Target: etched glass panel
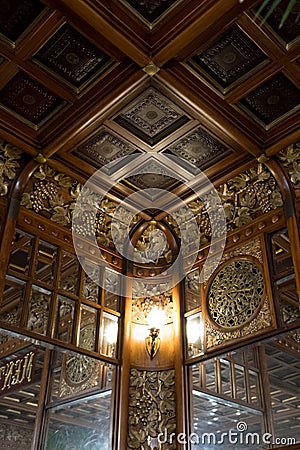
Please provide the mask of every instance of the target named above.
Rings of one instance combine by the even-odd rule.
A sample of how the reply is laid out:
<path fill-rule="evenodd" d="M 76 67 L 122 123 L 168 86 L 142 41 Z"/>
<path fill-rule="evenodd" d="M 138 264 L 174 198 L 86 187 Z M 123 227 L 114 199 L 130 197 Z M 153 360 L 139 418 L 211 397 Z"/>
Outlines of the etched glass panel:
<path fill-rule="evenodd" d="M 71 342 L 72 338 L 73 326 L 75 306 L 75 302 L 69 298 L 59 295 L 57 299 L 56 324 L 56 328 L 55 337 L 62 341 L 67 342 Z"/>
<path fill-rule="evenodd" d="M 120 309 L 120 302 L 119 298 L 120 286 L 119 274 L 111 270 L 106 269 L 105 271 L 104 292 L 104 306 L 110 309 L 115 311 L 119 311 Z"/>
<path fill-rule="evenodd" d="M 31 296 L 30 296 L 28 316 L 27 327 L 28 329 L 44 335 L 47 333 L 47 329 L 49 313 L 51 298 L 51 292 L 37 286 L 32 286 Z"/>
<path fill-rule="evenodd" d="M 81 310 L 80 331 L 79 336 L 79 340 L 78 345 L 85 349 L 95 351 L 95 339 L 97 327 L 98 317 L 98 312 L 96 309 L 83 305 L 82 304 Z"/>
<path fill-rule="evenodd" d="M 201 306 L 200 289 L 200 273 L 199 269 L 196 269 L 191 272 L 186 276 L 184 285 L 185 287 L 185 308 L 186 312 L 190 311 L 196 308 Z"/>
<path fill-rule="evenodd" d="M 95 303 L 99 303 L 100 301 L 99 293 L 100 287 L 99 289 L 100 284 L 101 268 L 97 265 L 93 263 L 90 261 L 85 261 L 86 266 L 87 265 L 89 272 L 93 274 L 93 279 L 92 279 L 85 273 L 84 272 L 83 283 L 83 288 L 82 292 L 83 296 L 85 299 Z M 96 283 L 95 280 L 99 280 L 99 284 Z"/>
<path fill-rule="evenodd" d="M 3 298 L 1 308 L 0 320 L 9 324 L 14 325 L 19 325 L 22 312 L 22 301 L 24 296 L 25 290 L 25 282 L 7 275 L 4 289 Z"/>
<path fill-rule="evenodd" d="M 76 255 L 70 253 L 63 250 L 61 260 L 60 275 L 59 288 L 74 294 L 78 294 L 79 276 L 79 263 Z"/>
<path fill-rule="evenodd" d="M 10 272 L 15 272 L 24 275 L 28 275 L 29 271 L 30 259 L 32 254 L 32 250 L 34 241 L 34 237 L 29 234 L 19 230 L 17 230 L 15 234 L 11 249 L 11 253 L 10 258 L 8 270 Z"/>
<path fill-rule="evenodd" d="M 100 350 L 102 354 L 112 357 L 116 357 L 116 349 L 118 337 L 118 319 L 117 317 L 107 313 L 103 313 L 102 321 L 101 326 L 101 343 Z"/>
<path fill-rule="evenodd" d="M 56 259 L 57 255 L 57 248 L 47 242 L 40 240 L 38 247 L 36 263 L 34 277 L 35 279 L 48 285 L 53 286 L 55 274 L 55 271 L 57 263 Z"/>

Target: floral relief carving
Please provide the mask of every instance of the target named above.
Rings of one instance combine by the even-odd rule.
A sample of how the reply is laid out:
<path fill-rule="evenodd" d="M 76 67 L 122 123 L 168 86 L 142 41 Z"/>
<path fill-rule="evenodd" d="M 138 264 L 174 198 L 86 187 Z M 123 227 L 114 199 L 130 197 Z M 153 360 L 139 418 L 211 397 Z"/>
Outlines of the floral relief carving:
<path fill-rule="evenodd" d="M 175 375 L 174 370 L 170 370 L 154 372 L 142 371 L 135 369 L 131 369 L 130 374 L 129 403 L 129 418 L 128 449 L 152 450 L 156 443 L 156 439 L 159 433 L 164 433 L 166 429 L 168 435 L 175 432 L 176 424 L 175 397 Z M 174 450 L 177 444 L 168 442 L 158 447 L 162 450 Z"/>
<path fill-rule="evenodd" d="M 18 171 L 20 167 L 19 160 L 22 154 L 22 151 L 16 147 L 8 143 L 3 140 L 0 140 L 0 196 L 6 196 L 8 192 L 10 186 L 12 182 L 15 178 Z"/>
<path fill-rule="evenodd" d="M 247 336 L 258 332 L 268 328 L 272 325 L 272 319 L 271 310 L 268 297 L 266 297 L 258 315 L 247 325 L 241 328 L 230 331 L 224 331 L 216 328 L 209 322 L 211 321 L 206 320 L 206 342 L 207 349 L 218 346 L 222 345 L 227 342 Z"/>
<path fill-rule="evenodd" d="M 227 233 L 249 223 L 254 219 L 283 205 L 281 194 L 274 178 L 271 174 L 262 164 L 259 163 L 248 170 L 229 180 L 217 188 L 217 191 L 224 209 L 227 225 Z M 204 245 L 210 241 L 211 233 L 211 221 L 215 215 L 216 207 L 215 195 L 212 193 L 207 193 L 202 199 L 198 199 L 187 204 L 193 213 L 199 226 L 201 244 Z M 178 236 L 179 231 L 176 223 L 169 215 L 167 221 L 175 230 Z"/>
<path fill-rule="evenodd" d="M 300 189 L 300 142 L 298 142 L 289 146 L 285 149 L 280 152 L 279 155 L 280 160 L 287 171 L 289 175 L 291 181 L 295 188 L 296 189 Z"/>

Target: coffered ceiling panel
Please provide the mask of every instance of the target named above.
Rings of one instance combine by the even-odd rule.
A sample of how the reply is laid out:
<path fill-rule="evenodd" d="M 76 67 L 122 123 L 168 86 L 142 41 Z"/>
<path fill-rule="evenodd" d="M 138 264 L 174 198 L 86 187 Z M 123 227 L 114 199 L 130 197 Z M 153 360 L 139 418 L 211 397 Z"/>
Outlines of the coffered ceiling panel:
<path fill-rule="evenodd" d="M 34 57 L 39 62 L 69 83 L 78 88 L 80 87 L 94 75 L 98 74 L 104 70 L 112 60 L 103 52 L 89 41 L 76 30 L 68 24 L 64 24 L 39 51 Z"/>
<path fill-rule="evenodd" d="M 169 146 L 167 151 L 177 156 L 186 160 L 200 169 L 204 170 L 232 153 L 232 151 L 225 146 L 202 128 L 198 128 L 192 132 L 189 133 L 173 145 Z"/>
<path fill-rule="evenodd" d="M 300 9 L 300 5 L 298 1 L 294 2 L 296 3 L 282 26 L 280 26 L 283 17 L 287 7 L 289 3 L 289 0 L 282 0 L 267 19 L 267 25 L 270 27 L 274 34 L 286 44 L 290 43 L 296 39 L 300 37 L 300 23 L 299 19 Z M 270 3 L 262 10 L 260 19 L 264 20 L 270 9 L 272 2 L 268 2 Z"/>
<path fill-rule="evenodd" d="M 205 50 L 193 56 L 188 63 L 197 71 L 209 75 L 211 79 L 223 88 L 227 88 L 232 84 L 237 82 L 240 78 L 253 72 L 267 57 L 253 41 L 236 25 L 234 25 Z"/>
<path fill-rule="evenodd" d="M 158 19 L 161 15 L 165 13 L 173 6 L 180 2 L 177 0 L 123 0 L 124 4 L 127 4 L 127 6 L 131 7 L 134 12 L 139 14 L 143 18 L 147 21 L 151 23 Z"/>
<path fill-rule="evenodd" d="M 299 108 L 300 102 L 300 91 L 298 87 L 282 73 L 279 73 L 261 85 L 251 92 L 241 100 L 241 103 L 254 117 L 265 125 L 270 125 L 279 119 Z"/>
<path fill-rule="evenodd" d="M 122 110 L 114 120 L 117 123 L 146 143 L 152 146 L 156 144 L 186 123 L 190 120 L 184 112 L 176 105 L 155 89 L 150 88 L 141 95 Z"/>
<path fill-rule="evenodd" d="M 154 1 L 120 0 L 0 0 L 0 137 L 23 149 L 31 157 L 41 154 L 83 181 L 100 167 L 110 164 L 122 176 L 130 175 L 132 156 L 147 153 L 157 156 L 175 155 L 182 158 L 182 173 L 192 167 L 206 171 L 216 184 L 262 154 L 273 154 L 300 138 L 299 120 L 300 52 L 298 2 L 282 28 L 277 27 L 288 0 L 283 0 L 264 24 L 255 14 L 261 2 L 257 0 L 161 0 Z M 123 193 L 148 187 L 159 187 L 170 190 L 180 188 L 159 165 L 153 173 L 133 175 L 127 183 L 119 183 Z M 120 156 L 129 156 L 128 162 L 122 168 L 116 161 Z"/>
<path fill-rule="evenodd" d="M 40 14 L 44 10 L 45 6 L 40 2 L 36 0 L 0 0 L 0 33 L 10 40 L 15 42 Z"/>
<path fill-rule="evenodd" d="M 133 153 L 140 153 L 135 147 L 106 128 L 102 126 L 102 129 L 72 152 L 76 156 L 88 162 L 97 168 L 99 168 L 116 160 L 122 157 L 127 156 Z"/>
<path fill-rule="evenodd" d="M 39 83 L 22 72 L 20 72 L 11 79 L 0 93 L 0 105 L 9 109 L 12 114 L 17 114 L 30 123 L 34 125 L 37 125 L 54 113 L 57 108 L 63 104 L 63 101 L 57 96 Z"/>

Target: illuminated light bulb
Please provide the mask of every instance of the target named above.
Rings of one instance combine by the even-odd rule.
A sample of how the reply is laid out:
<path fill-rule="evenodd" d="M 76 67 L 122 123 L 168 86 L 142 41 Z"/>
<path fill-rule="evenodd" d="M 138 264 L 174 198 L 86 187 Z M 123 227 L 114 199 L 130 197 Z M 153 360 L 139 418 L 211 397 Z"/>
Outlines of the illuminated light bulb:
<path fill-rule="evenodd" d="M 118 324 L 115 320 L 114 322 L 112 322 L 106 327 L 105 334 L 106 339 L 109 344 L 113 344 L 116 343 L 117 339 L 118 329 Z"/>
<path fill-rule="evenodd" d="M 156 329 L 161 329 L 164 324 L 165 324 L 166 318 L 165 311 L 161 308 L 154 306 L 149 313 L 147 317 L 148 324 L 151 330 L 152 328 Z"/>
<path fill-rule="evenodd" d="M 187 323 L 187 339 L 189 344 L 193 344 L 197 342 L 200 336 L 200 334 L 201 330 L 200 330 L 198 321 L 192 320 L 188 320 Z"/>

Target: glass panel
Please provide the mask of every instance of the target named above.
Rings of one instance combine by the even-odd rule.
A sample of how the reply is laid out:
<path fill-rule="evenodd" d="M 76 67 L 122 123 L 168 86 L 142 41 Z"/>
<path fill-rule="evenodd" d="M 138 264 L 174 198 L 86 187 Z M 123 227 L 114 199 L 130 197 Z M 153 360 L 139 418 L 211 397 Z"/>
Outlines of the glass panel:
<path fill-rule="evenodd" d="M 57 300 L 56 323 L 56 328 L 55 337 L 65 342 L 71 342 L 72 338 L 73 324 L 74 319 L 75 303 L 74 301 L 66 297 L 59 295 Z"/>
<path fill-rule="evenodd" d="M 94 281 L 85 273 L 84 272 L 83 283 L 83 297 L 87 300 L 91 301 L 92 302 L 99 303 L 100 300 L 99 295 L 99 290 L 101 272 L 101 268 L 93 263 L 89 261 L 85 261 L 85 264 L 87 264 L 89 271 L 92 273 L 95 278 L 99 280 L 99 285 Z"/>
<path fill-rule="evenodd" d="M 260 405 L 259 386 L 258 374 L 254 372 L 250 371 L 252 372 L 249 372 L 249 383 L 250 399 L 251 403 L 258 405 Z"/>
<path fill-rule="evenodd" d="M 223 450 L 231 450 L 236 449 L 240 450 L 248 448 L 256 450 L 266 448 L 263 439 L 263 418 L 261 413 L 253 410 L 253 412 L 239 405 L 230 405 L 221 399 L 216 399 L 200 392 L 194 391 L 193 399 L 194 425 L 194 434 L 191 435 L 193 444 L 192 448 L 196 450 L 216 450 L 220 448 Z"/>
<path fill-rule="evenodd" d="M 104 306 L 110 309 L 115 311 L 119 311 L 120 307 L 119 302 L 120 281 L 118 273 L 111 270 L 106 269 L 105 271 L 104 292 Z M 112 289 L 116 293 L 111 292 Z"/>
<path fill-rule="evenodd" d="M 111 390 L 107 390 L 89 399 L 87 398 L 58 407 L 50 409 L 48 413 L 48 429 L 45 450 L 97 450 L 111 450 L 110 421 L 111 397 Z"/>
<path fill-rule="evenodd" d="M 31 294 L 29 303 L 29 307 L 27 327 L 28 329 L 39 333 L 45 335 L 47 332 L 47 328 L 49 313 L 51 298 L 51 292 L 37 286 L 32 286 Z"/>
<path fill-rule="evenodd" d="M 98 319 L 98 312 L 96 309 L 83 305 L 82 304 L 81 311 L 80 332 L 79 336 L 79 340 L 78 344 L 79 346 L 88 350 L 95 350 L 95 344 L 96 330 Z"/>
<path fill-rule="evenodd" d="M 222 389 L 222 393 L 225 395 L 230 396 L 232 395 L 231 388 L 231 380 L 230 365 L 229 361 L 228 361 L 221 359 L 220 361 L 221 381 Z"/>
<path fill-rule="evenodd" d="M 24 282 L 13 277 L 7 276 L 5 285 L 4 289 L 3 300 L 1 310 L 0 320 L 9 324 L 13 325 L 17 325 L 20 323 L 20 319 L 22 311 L 22 301 L 24 296 L 25 290 L 25 282 Z"/>
<path fill-rule="evenodd" d="M 108 356 L 115 357 L 116 355 L 116 349 L 118 334 L 118 318 L 114 316 L 107 313 L 103 313 L 101 328 L 101 345 L 100 349 L 101 353 Z"/>
<path fill-rule="evenodd" d="M 271 239 L 272 255 L 274 274 L 283 274 L 287 272 L 292 270 L 293 266 L 291 252 L 290 243 L 288 233 L 286 228 L 274 234 Z"/>
<path fill-rule="evenodd" d="M 205 363 L 206 383 L 206 388 L 213 391 L 216 391 L 216 385 L 215 366 L 215 362 L 216 361 L 212 360 Z"/>
<path fill-rule="evenodd" d="M 59 288 L 74 294 L 78 294 L 79 276 L 79 263 L 76 255 L 70 253 L 63 250 L 61 259 L 60 276 Z"/>
<path fill-rule="evenodd" d="M 114 376 L 114 367 L 90 357 L 74 352 L 55 352 L 51 372 L 50 388 L 51 400 L 47 407 L 47 430 L 45 442 L 43 449 L 50 450 L 108 450 L 112 448 L 110 431 L 111 427 L 112 383 Z"/>
<path fill-rule="evenodd" d="M 42 240 L 39 240 L 36 265 L 35 270 L 34 276 L 36 280 L 43 282 L 50 286 L 53 286 L 56 266 L 57 262 L 56 260 L 57 254 L 57 248 L 54 246 Z"/>
<path fill-rule="evenodd" d="M 114 370 L 114 366 L 112 366 L 97 360 L 94 358 L 73 352 L 65 352 L 67 353 L 56 352 L 52 369 L 51 386 L 51 405 L 58 400 L 64 400 L 69 401 L 71 396 L 86 395 L 91 391 L 100 390 L 108 390 L 112 388 L 112 382 Z"/>
<path fill-rule="evenodd" d="M 0 370 L 8 375 L 0 378 L 0 388 L 1 392 L 0 401 L 0 446 L 1 450 L 31 450 L 33 446 L 34 429 L 38 404 L 41 379 L 44 362 L 44 351 L 41 347 L 37 348 L 26 341 L 9 334 L 1 330 L 0 341 L 0 355 L 9 355 L 1 358 L 0 363 Z"/>
<path fill-rule="evenodd" d="M 29 270 L 29 266 L 34 240 L 33 236 L 26 233 L 18 230 L 15 234 L 11 249 L 11 253 L 10 258 L 8 270 L 19 273 L 19 274 L 28 275 Z"/>
<path fill-rule="evenodd" d="M 244 368 L 235 366 L 235 373 L 236 387 L 237 399 L 241 400 L 245 402 L 247 401 L 246 394 L 245 379 Z"/>
<path fill-rule="evenodd" d="M 266 358 L 269 378 L 273 419 L 274 423 L 275 436 L 284 440 L 288 438 L 294 438 L 296 442 L 300 443 L 300 416 L 299 412 L 300 406 L 300 365 L 299 352 L 300 334 L 298 330 L 272 343 L 265 345 Z M 288 444 L 287 440 L 283 443 Z"/>
<path fill-rule="evenodd" d="M 186 276 L 185 281 L 185 307 L 186 311 L 189 311 L 201 306 L 200 289 L 200 274 L 199 269 L 196 269 L 191 272 Z"/>

